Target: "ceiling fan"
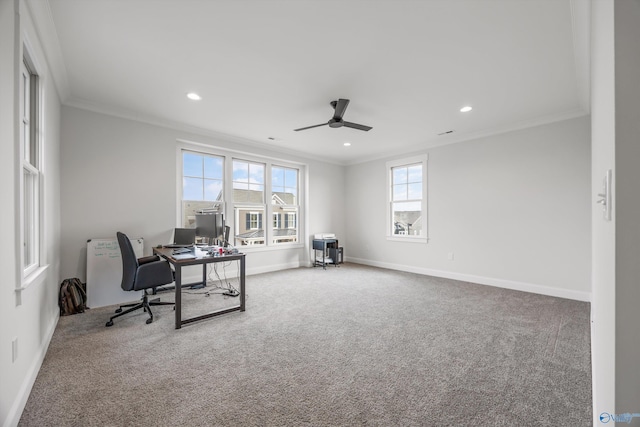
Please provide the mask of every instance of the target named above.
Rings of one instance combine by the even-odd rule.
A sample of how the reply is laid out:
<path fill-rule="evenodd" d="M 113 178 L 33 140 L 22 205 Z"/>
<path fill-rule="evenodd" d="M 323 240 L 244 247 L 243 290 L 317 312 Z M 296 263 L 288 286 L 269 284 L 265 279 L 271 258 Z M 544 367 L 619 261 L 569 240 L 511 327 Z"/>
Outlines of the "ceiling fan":
<path fill-rule="evenodd" d="M 347 127 L 364 131 L 369 131 L 373 127 L 368 126 L 345 121 L 342 118 L 348 105 L 350 101 L 347 99 L 339 99 L 336 101 L 331 101 L 331 105 L 335 111 L 333 116 L 328 122 L 316 125 L 295 129 L 293 131 L 299 131 L 313 128 L 328 125 L 333 128 Z"/>

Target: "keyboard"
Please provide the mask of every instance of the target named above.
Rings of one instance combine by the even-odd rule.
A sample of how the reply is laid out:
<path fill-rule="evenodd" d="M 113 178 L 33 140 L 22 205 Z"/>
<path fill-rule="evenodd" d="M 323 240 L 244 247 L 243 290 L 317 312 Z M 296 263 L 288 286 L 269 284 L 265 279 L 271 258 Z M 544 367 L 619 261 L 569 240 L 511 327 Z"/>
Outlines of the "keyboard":
<path fill-rule="evenodd" d="M 173 254 L 185 254 L 195 252 L 187 248 L 178 248 L 173 250 Z"/>

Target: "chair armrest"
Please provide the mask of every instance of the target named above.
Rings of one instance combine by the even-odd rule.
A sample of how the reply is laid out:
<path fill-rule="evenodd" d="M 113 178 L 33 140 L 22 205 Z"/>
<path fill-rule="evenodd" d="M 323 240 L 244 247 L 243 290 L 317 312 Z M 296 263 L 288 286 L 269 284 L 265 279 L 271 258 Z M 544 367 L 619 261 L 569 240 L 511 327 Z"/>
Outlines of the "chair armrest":
<path fill-rule="evenodd" d="M 174 282 L 173 273 L 168 262 L 166 261 L 156 261 L 154 262 L 150 262 L 139 266 L 137 272 L 134 284 L 134 290 L 141 290 L 156 287 Z"/>
<path fill-rule="evenodd" d="M 153 256 L 148 256 L 140 258 L 138 258 L 138 264 L 141 265 L 160 260 L 160 257 L 156 255 L 151 255 Z"/>

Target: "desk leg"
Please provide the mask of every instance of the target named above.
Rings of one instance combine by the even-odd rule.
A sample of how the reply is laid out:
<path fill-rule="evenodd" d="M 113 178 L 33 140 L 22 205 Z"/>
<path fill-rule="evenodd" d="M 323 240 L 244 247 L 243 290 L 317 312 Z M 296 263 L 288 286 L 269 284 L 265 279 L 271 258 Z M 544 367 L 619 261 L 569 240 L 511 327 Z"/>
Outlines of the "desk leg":
<path fill-rule="evenodd" d="M 182 324 L 181 317 L 181 265 L 175 265 L 175 329 L 180 329 Z"/>
<path fill-rule="evenodd" d="M 245 257 L 240 258 L 240 311 L 245 311 Z"/>

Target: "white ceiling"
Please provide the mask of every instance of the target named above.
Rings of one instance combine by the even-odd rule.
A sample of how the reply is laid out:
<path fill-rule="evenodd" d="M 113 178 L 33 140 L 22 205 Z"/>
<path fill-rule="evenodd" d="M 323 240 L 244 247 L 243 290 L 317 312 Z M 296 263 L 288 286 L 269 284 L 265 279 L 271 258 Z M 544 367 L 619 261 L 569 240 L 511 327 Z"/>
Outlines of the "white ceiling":
<path fill-rule="evenodd" d="M 406 152 L 588 113 L 588 15 L 584 12 L 588 0 L 339 0 L 49 0 L 46 14 L 58 37 L 46 42 L 59 57 L 48 62 L 63 64 L 64 77 L 56 79 L 65 104 L 201 132 L 210 135 L 225 134 L 282 151 L 293 151 L 341 164 L 351 164 L 387 155 Z M 352 100 L 343 118 L 374 127 L 370 132 L 326 126 L 295 133 L 292 129 L 326 122 L 334 113 L 329 103 L 338 97 Z M 188 91 L 198 92 L 203 99 L 194 103 L 185 97 Z M 465 104 L 474 107 L 468 114 L 458 111 Z M 436 134 L 451 130 L 455 132 L 442 137 Z M 30 2 L 31 9 L 40 7 L 35 0 Z"/>

